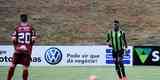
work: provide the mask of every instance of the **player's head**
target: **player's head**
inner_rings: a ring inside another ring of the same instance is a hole
[[[115,27],[113,27],[115,31],[118,31],[120,28],[120,22],[118,20],[114,20],[114,25],[113,26]]]
[[[26,14],[21,14],[20,16],[20,20],[23,22],[27,22],[28,20],[28,18]]]

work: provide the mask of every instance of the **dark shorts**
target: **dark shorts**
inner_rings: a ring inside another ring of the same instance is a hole
[[[30,65],[31,57],[29,54],[23,53],[14,53],[12,63],[18,65],[16,64],[21,64],[25,66],[29,66]]]
[[[112,55],[114,59],[115,58],[122,58],[124,53],[124,50],[119,50],[121,51],[113,51]]]
[[[124,50],[119,50],[121,51],[115,51],[117,52],[113,51],[113,54],[112,52],[114,62],[116,65],[122,63],[123,59]]]

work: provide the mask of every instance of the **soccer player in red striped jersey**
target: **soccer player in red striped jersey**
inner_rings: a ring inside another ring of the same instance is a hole
[[[12,37],[13,44],[15,49],[15,51],[13,55],[13,59],[10,66],[9,65],[8,77],[7,75],[7,80],[12,80],[12,78],[14,74],[15,69],[18,63],[19,64],[23,65],[23,80],[28,80],[28,76],[29,74],[28,69],[30,65],[32,50],[32,46],[34,45],[36,37],[36,33],[33,28],[28,22],[28,19],[26,14],[21,14],[23,15],[20,15],[21,22],[18,24],[15,30],[15,32],[13,32]]]

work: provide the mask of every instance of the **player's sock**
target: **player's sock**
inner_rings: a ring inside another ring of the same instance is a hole
[[[124,70],[124,65],[122,63],[121,68],[121,70],[123,77],[126,77],[125,68]]]
[[[122,64],[120,65],[121,69],[121,71],[123,78],[122,76],[123,80],[128,80],[128,79],[125,72],[124,65]]]
[[[126,77],[125,71],[126,70],[122,69],[122,73],[123,77]]]
[[[120,70],[120,66],[117,60],[115,64],[116,67],[115,68],[118,75],[119,80],[122,80],[122,75]]]
[[[28,71],[29,70],[23,70],[23,80],[28,80],[28,73],[29,75]]]
[[[10,66],[8,73],[7,80],[11,80],[14,74],[14,72],[15,68],[11,67]]]
[[[127,77],[123,77],[123,80],[128,80],[128,78]]]
[[[117,70],[118,78],[121,80],[122,78],[122,76],[120,70]]]

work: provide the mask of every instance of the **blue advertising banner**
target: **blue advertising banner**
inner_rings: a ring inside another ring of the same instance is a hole
[[[127,53],[124,53],[123,59],[123,63],[128,65],[132,65],[132,47],[130,47],[132,46],[128,47],[127,51],[124,51]],[[113,58],[112,55],[112,48],[107,48],[106,51],[106,64],[114,64]]]

